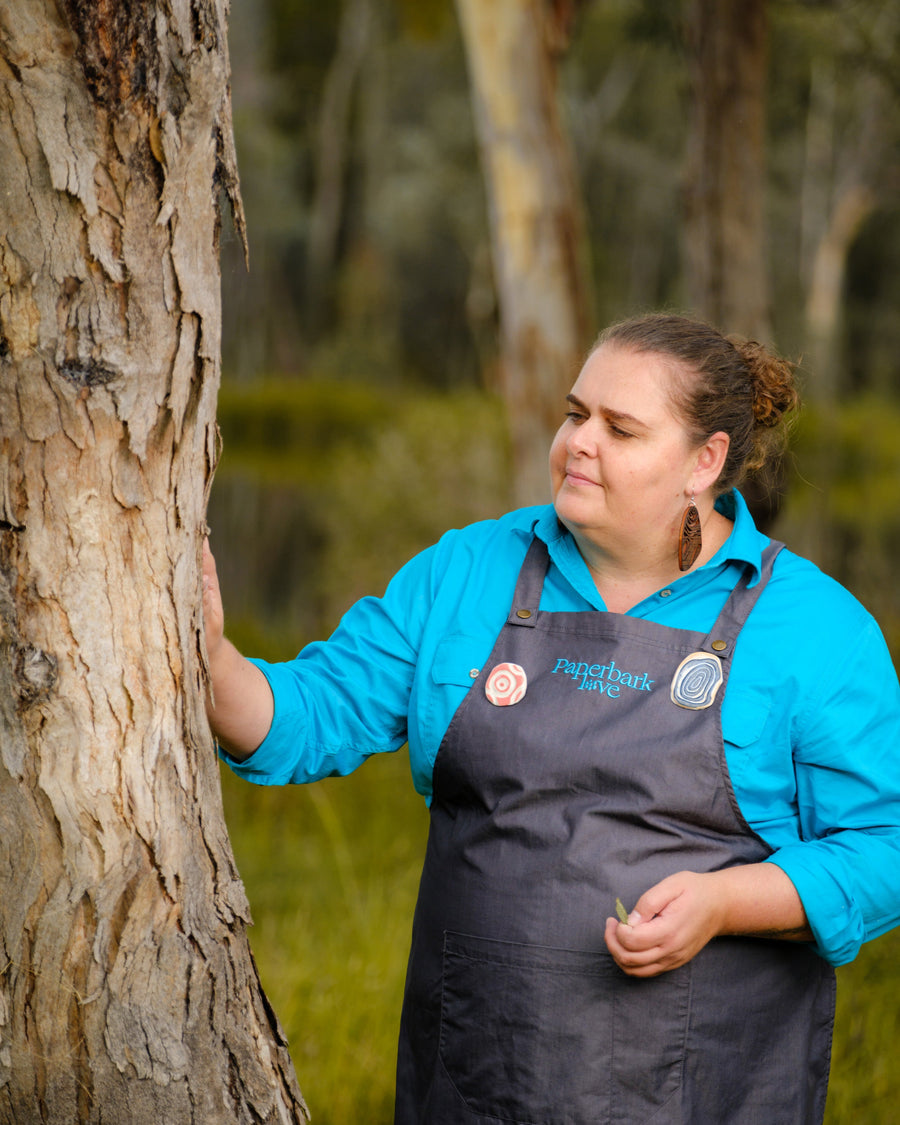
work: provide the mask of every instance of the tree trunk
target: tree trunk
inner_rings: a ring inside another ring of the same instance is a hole
[[[570,149],[563,129],[557,97],[555,56],[573,5],[537,0],[456,0],[467,55],[475,118],[487,188],[495,275],[501,319],[501,389],[508,408],[513,451],[514,490],[518,503],[535,503],[546,499],[548,445],[562,418],[564,396],[574,381],[589,340],[591,316],[583,218]]]
[[[806,288],[804,352],[812,374],[808,393],[820,406],[831,406],[841,397],[844,363],[842,335],[845,278],[849,256],[861,229],[882,201],[891,199],[889,169],[894,150],[890,141],[890,95],[877,71],[859,68],[848,81],[840,82],[834,67],[819,63],[811,72],[801,223],[804,239],[803,280]],[[872,40],[877,43],[879,31],[890,43],[890,25],[883,27],[883,16],[868,29]],[[839,125],[839,111],[845,122]]]
[[[765,249],[765,105],[767,42],[766,0],[690,0],[687,33],[692,82],[691,113],[685,196],[685,255],[688,299],[694,311],[723,328],[765,342],[771,335]]]
[[[217,188],[225,185],[241,222],[231,138],[224,0],[6,0],[0,10],[0,602],[0,1123],[114,1122],[118,1125],[306,1121],[282,1032],[261,990],[244,931],[250,915],[223,821],[217,763],[205,716],[198,570],[206,502],[217,453],[215,414],[220,342]]]
[[[370,0],[344,0],[335,55],[326,73],[316,131],[315,160],[315,190],[310,211],[306,277],[310,329],[315,337],[321,331],[327,290],[333,287],[341,220],[344,216],[346,188],[345,181],[350,153],[353,99],[369,43],[374,16]]]

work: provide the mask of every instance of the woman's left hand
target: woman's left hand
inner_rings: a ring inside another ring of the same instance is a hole
[[[684,871],[668,876],[641,895],[625,924],[612,917],[606,920],[605,939],[609,951],[623,971],[635,977],[649,977],[677,968],[691,960],[714,936],[740,934],[807,942],[813,940],[799,895],[785,872],[774,863],[762,862],[702,874]]]
[[[720,931],[724,921],[724,910],[720,895],[716,894],[715,879],[708,875],[684,871],[667,877],[642,895],[629,915],[627,925],[612,917],[607,920],[605,938],[608,949],[623,971],[635,977],[648,977],[677,968],[690,960]]]

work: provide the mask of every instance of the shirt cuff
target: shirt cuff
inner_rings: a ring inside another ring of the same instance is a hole
[[[782,869],[792,882],[801,900],[820,955],[832,965],[846,964],[855,958],[867,936],[861,914],[847,888],[853,885],[844,868],[842,858],[829,849],[823,850],[818,841],[786,845],[767,860]]]
[[[253,783],[261,785],[274,785],[287,784],[291,779],[289,756],[285,752],[284,733],[281,729],[278,701],[279,680],[290,681],[291,675],[283,665],[270,663],[256,658],[248,658],[250,662],[260,669],[269,681],[274,701],[274,714],[269,730],[263,741],[251,755],[240,761],[232,757],[223,748],[219,747],[219,756],[234,773]],[[294,719],[292,743],[297,741],[297,724]]]

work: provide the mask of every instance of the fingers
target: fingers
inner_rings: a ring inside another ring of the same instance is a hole
[[[220,601],[220,593],[215,560],[210,548],[208,538],[204,538],[202,560],[202,588],[204,604]]]
[[[630,975],[638,977],[654,976],[675,966],[663,943],[665,934],[660,932],[660,926],[638,920],[623,924],[615,918],[608,918],[604,936],[608,950],[621,969]],[[633,911],[630,919],[636,918]]]
[[[203,543],[202,570],[202,598],[205,636],[208,655],[212,657],[224,634],[224,614],[215,563],[207,537]]]
[[[642,895],[625,924],[612,918],[607,921],[605,938],[608,949],[623,971],[635,976],[651,976],[677,967],[689,961],[720,929],[719,909],[714,896],[710,894],[710,876],[686,872],[680,872],[661,881]]]
[[[202,571],[204,583],[204,590],[217,578],[215,560],[210,547],[208,537],[204,537],[202,548]]]

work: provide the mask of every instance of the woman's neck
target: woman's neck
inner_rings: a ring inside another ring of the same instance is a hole
[[[677,559],[677,543],[667,544],[655,551],[643,550],[612,552],[604,549],[592,542],[585,542],[576,534],[576,542],[606,607],[611,612],[624,613],[649,596],[671,585],[687,573],[680,571]],[[734,524],[713,508],[702,519],[702,546],[699,556],[690,571],[698,569],[714,556],[728,538]]]

